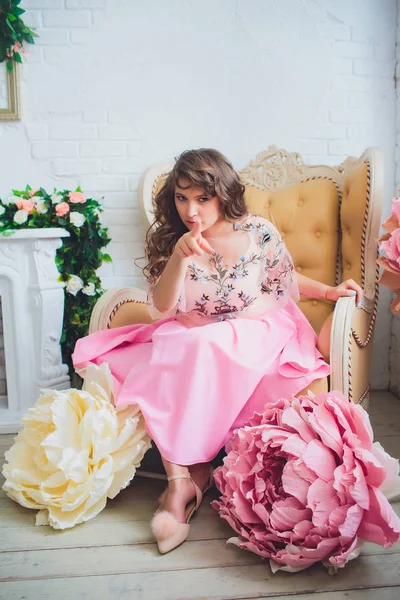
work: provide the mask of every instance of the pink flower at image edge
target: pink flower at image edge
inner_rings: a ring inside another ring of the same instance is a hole
[[[71,203],[84,203],[87,201],[86,200],[83,193],[79,192],[70,192],[69,195],[69,199]]]
[[[58,217],[62,217],[66,215],[70,210],[70,208],[67,202],[61,202],[55,206],[55,210]]]
[[[213,505],[239,536],[228,541],[270,560],[271,570],[300,571],[319,561],[334,571],[359,555],[363,541],[370,541],[388,547],[398,542],[400,535],[400,522],[386,497],[396,495],[400,490],[399,462],[388,455],[378,443],[373,443],[373,436],[367,412],[336,391],[311,397],[283,399],[266,406],[263,414],[254,414],[248,425],[235,431],[226,448],[227,452],[223,465],[215,470],[215,481],[222,496]]]
[[[34,203],[28,200],[21,199],[16,202],[16,206],[17,206],[19,210],[25,210],[28,214],[32,214],[32,212],[35,207]]]

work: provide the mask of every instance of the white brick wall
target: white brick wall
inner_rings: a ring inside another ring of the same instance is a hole
[[[349,154],[359,155],[367,145],[381,145],[386,157],[387,211],[395,179],[393,161],[395,100],[394,87],[396,0],[284,0],[280,2],[211,0],[195,3],[180,0],[122,3],[117,0],[24,0],[28,20],[39,28],[40,39],[22,70],[22,121],[1,125],[1,143],[7,150],[3,162],[0,196],[29,182],[33,187],[74,187],[78,183],[87,194],[104,197],[104,223],[110,226],[114,263],[101,269],[105,286],[144,284],[131,259],[141,254],[144,232],[141,213],[137,209],[137,188],[140,175],[153,162],[169,159],[189,147],[210,146],[222,150],[238,168],[271,143],[301,153],[308,162],[336,164]],[[373,386],[386,387],[389,380],[388,359],[389,319],[387,315],[388,298],[382,294],[379,327],[376,335]]]

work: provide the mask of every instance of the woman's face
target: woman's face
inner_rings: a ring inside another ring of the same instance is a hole
[[[208,197],[202,188],[192,187],[190,180],[184,178],[180,178],[175,187],[175,204],[179,215],[186,227],[190,230],[193,228],[196,221],[200,221],[201,225],[201,232],[206,231],[218,223],[224,220],[221,214],[220,203],[218,196]]]

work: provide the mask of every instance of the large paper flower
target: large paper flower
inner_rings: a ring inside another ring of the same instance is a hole
[[[130,406],[124,410],[115,409],[112,400],[112,377],[107,364],[99,366],[91,365],[87,367],[84,390],[70,389],[64,391],[44,390],[33,408],[29,409],[23,420],[23,427],[11,449],[7,453],[3,473],[6,479],[3,488],[10,497],[26,508],[41,509],[36,518],[36,525],[48,524],[57,529],[65,529],[94,517],[105,507],[107,498],[114,498],[132,479],[145,453],[150,446],[150,439],[145,431],[143,417],[135,406]]]
[[[222,466],[215,471],[215,481],[223,496],[212,504],[240,536],[229,541],[269,559],[272,570],[299,571],[321,560],[328,567],[336,569],[359,554],[363,539],[388,547],[396,543],[400,535],[400,523],[385,495],[392,497],[400,493],[399,462],[387,454],[379,444],[374,443],[368,416],[364,409],[350,402],[338,392],[307,397],[282,399],[271,405],[266,406],[263,414],[255,413],[248,425],[236,431],[227,446],[227,455]]]

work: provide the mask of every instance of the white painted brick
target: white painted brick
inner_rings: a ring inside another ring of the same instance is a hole
[[[55,140],[87,140],[96,139],[96,127],[90,124],[68,123],[51,123],[49,126],[49,138]]]
[[[335,140],[328,142],[329,148],[329,154],[333,156],[340,156],[344,158],[348,156],[354,155],[355,151],[358,155],[357,143],[353,141],[347,140]]]
[[[117,242],[111,242],[107,247],[107,252],[111,255],[113,259],[125,259],[138,258],[144,254],[144,248],[143,244],[136,242],[127,242],[123,243]]]
[[[347,127],[347,137],[348,139],[365,143],[367,140],[367,133],[364,125],[351,125]]]
[[[117,139],[128,140],[137,139],[138,135],[135,127],[129,124],[110,124],[108,125],[99,125],[98,130],[99,135],[99,139],[112,139],[119,140]]]
[[[326,154],[328,146],[327,141],[320,139],[299,139],[299,150],[300,154]]]
[[[47,130],[46,125],[42,124],[28,124],[24,126],[29,140],[33,141],[42,140],[46,140],[47,138]]]
[[[136,163],[134,159],[129,159],[111,158],[103,160],[103,167],[102,169],[104,173],[115,173],[120,174],[126,173],[126,174],[134,172],[137,168]]]
[[[137,192],[139,185],[140,178],[137,176],[130,176],[128,179],[128,187],[129,191]]]
[[[128,226],[113,225],[109,227],[109,232],[110,236],[113,240],[117,240],[121,242],[143,242],[143,236],[142,231],[137,228],[133,228]]]
[[[84,111],[83,116],[84,122],[97,123],[105,122],[107,118],[107,109],[100,107],[94,107],[88,109]]]
[[[23,8],[28,11],[28,10],[39,9],[64,9],[64,0],[23,0]]]
[[[101,168],[100,161],[95,159],[90,160],[86,159],[72,160],[57,159],[52,161],[54,173],[57,175],[67,175],[65,176],[76,175],[80,176],[83,175],[98,174]]]
[[[57,65],[60,69],[64,69],[66,64],[71,64],[72,60],[77,60],[76,53],[78,49],[72,48],[69,46],[59,46],[57,47],[48,47],[44,48],[44,58],[46,63],[50,65]]]
[[[341,91],[372,91],[376,84],[373,78],[369,78],[364,76],[356,76],[336,75],[331,78],[331,89]]]
[[[130,208],[137,207],[137,194],[130,192],[111,192],[107,193],[102,204],[104,207],[113,208]]]
[[[312,131],[312,138],[331,139],[340,139],[346,137],[346,129],[344,126],[336,125],[328,124],[330,125],[323,125],[317,126],[315,130]]]
[[[366,43],[372,43],[371,35],[368,32],[365,28],[353,27],[352,26],[351,36],[351,40],[354,42],[359,43],[357,42]]]
[[[30,64],[35,64],[43,62],[44,58],[43,52],[43,48],[35,45],[30,44],[25,46],[25,50],[26,49],[28,53],[27,58],[27,62]]]
[[[373,110],[349,108],[345,109],[334,109],[330,109],[330,119],[332,123],[342,123],[346,124],[351,123],[368,123],[371,118],[373,118]]]
[[[108,121],[113,124],[127,124],[132,123],[134,116],[132,109],[128,107],[123,109],[121,108],[110,108],[108,111]]]
[[[376,77],[384,77],[389,78],[393,76],[394,72],[394,64],[391,64],[391,62],[385,61],[367,60],[355,59],[354,64],[353,71],[355,75],[370,75]]]
[[[143,220],[141,212],[138,208],[127,208],[119,209],[115,207],[111,210],[105,210],[102,214],[102,221],[105,225],[109,226],[114,225],[128,225],[137,227],[141,227],[141,225]],[[133,205],[133,201],[131,205]]]
[[[47,111],[46,116],[47,121],[50,122],[65,124],[66,122],[70,122],[77,123],[82,122],[83,114],[81,110],[71,110],[68,112],[62,112],[57,110],[52,109],[52,110]]]
[[[303,157],[305,164],[310,165],[333,165],[335,162],[334,157],[329,156],[328,154],[323,155],[317,154],[319,155],[309,154],[304,154]]]
[[[348,106],[351,108],[363,108],[369,106],[371,101],[371,95],[364,92],[351,92],[348,96]]]
[[[137,140],[129,142],[128,141],[127,148],[127,152],[129,157],[136,157],[140,155],[143,149],[143,141],[141,140]]]
[[[345,41],[349,41],[351,38],[351,28],[347,25],[342,24],[344,25],[336,25],[333,29],[332,36],[334,40]]]
[[[141,289],[145,289],[145,283],[142,281],[140,286],[138,278],[132,277],[120,277],[122,276],[117,277],[113,276],[114,277],[101,277],[102,287],[106,290],[116,287],[138,287]]]
[[[35,38],[35,44],[40,45],[65,45],[69,43],[68,30],[64,29],[59,29],[41,28],[36,31],[40,38]]]
[[[66,8],[69,9],[105,9],[107,5],[108,0],[66,0]]]
[[[335,91],[330,90],[325,97],[325,101],[327,105],[331,108],[344,108],[348,106],[348,93]]]
[[[37,28],[41,27],[42,22],[41,19],[41,12],[37,11],[33,12],[31,11],[27,11],[24,16],[23,18],[26,25],[31,28]]]
[[[84,176],[82,179],[82,187],[88,190],[100,190],[100,193],[103,194],[108,191],[125,191],[127,187],[126,177],[98,176]]]
[[[88,42],[88,33],[86,29],[84,29],[74,28],[70,30],[70,40],[72,45],[86,45]]]
[[[114,263],[108,263],[104,262],[101,266],[97,271],[97,275],[101,278],[106,277],[111,277],[114,273]]]
[[[330,62],[330,67],[336,75],[340,74],[351,75],[353,71],[353,60],[355,59],[349,58],[332,58]]]
[[[113,262],[114,270],[115,275],[120,276],[135,276],[137,277],[141,275],[141,270],[134,263],[134,258],[130,259],[117,259]]]
[[[90,27],[92,24],[91,13],[88,11],[71,12],[67,11],[57,11],[49,10],[43,12],[43,22],[45,27]]]
[[[126,155],[126,146],[124,142],[81,142],[80,147],[80,155],[83,157],[122,157]]]
[[[31,144],[31,153],[34,158],[41,159],[64,158],[74,158],[78,156],[78,144],[75,142],[36,142]]]
[[[373,48],[370,44],[366,43],[359,43],[343,41],[337,41],[333,47],[334,55],[342,57],[351,58],[369,58],[373,56]]]
[[[379,42],[375,44],[374,53],[375,58],[379,59],[380,60],[394,60],[395,58],[395,49],[391,44]]]

